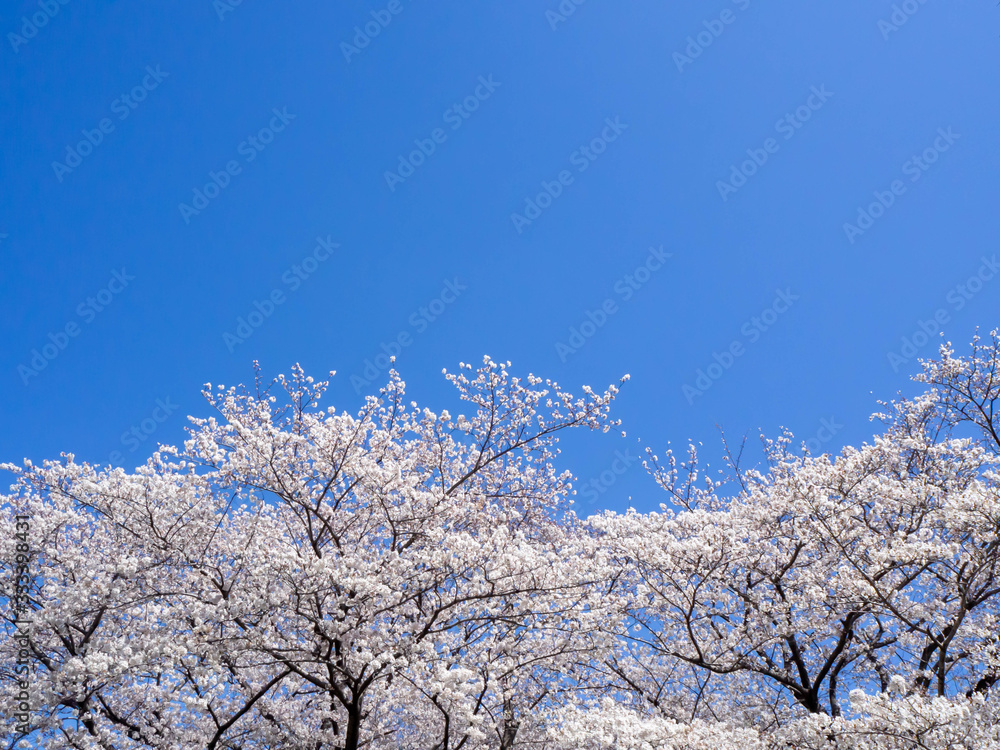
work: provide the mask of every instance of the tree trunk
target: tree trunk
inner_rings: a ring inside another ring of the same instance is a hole
[[[519,727],[519,723],[515,718],[514,709],[512,701],[509,698],[504,700],[504,721],[503,730],[501,738],[500,750],[513,750],[516,736]]]

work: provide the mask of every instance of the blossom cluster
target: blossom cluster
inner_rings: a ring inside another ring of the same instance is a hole
[[[764,463],[751,469],[731,460],[733,487],[705,476],[693,447],[682,461],[648,452],[644,465],[667,495],[658,512],[604,512],[582,520],[572,512],[573,476],[556,468],[559,435],[573,426],[609,431],[617,386],[575,397],[550,380],[512,377],[506,364],[490,360],[446,374],[467,412],[454,416],[409,403],[399,373],[355,415],[320,405],[326,387],[299,369],[253,389],[206,385],[205,396],[216,415],[193,419],[184,446],[163,446],[135,472],[80,463],[71,454],[45,464],[3,465],[16,481],[0,504],[0,600],[12,596],[17,515],[29,514],[27,613],[32,667],[29,726],[15,725],[19,642],[0,640],[0,746],[26,739],[49,748],[107,749],[514,750],[824,750],[1000,750],[1000,717],[993,687],[1000,678],[1000,413],[1000,339],[995,335],[961,358],[946,344],[916,379],[926,389],[915,397],[884,404],[875,418],[883,426],[870,443],[822,456],[794,449],[790,433],[764,442]]]

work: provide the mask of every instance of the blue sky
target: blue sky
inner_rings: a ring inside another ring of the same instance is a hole
[[[596,0],[454,4],[446,9],[423,2],[273,4],[257,0],[86,4],[79,0],[6,3],[0,18],[2,156],[0,378],[0,460],[41,459],[69,450],[82,459],[134,467],[157,443],[183,441],[186,414],[206,415],[200,384],[251,382],[255,358],[270,377],[299,362],[315,377],[336,369],[329,402],[351,411],[386,378],[377,355],[399,346],[398,366],[414,397],[434,410],[456,406],[440,370],[489,355],[577,390],[630,377],[616,408],[629,436],[580,434],[565,442],[564,465],[600,486],[580,502],[586,508],[653,508],[664,498],[641,469],[621,460],[641,447],[702,441],[709,460],[719,457],[718,424],[732,437],[787,427],[827,451],[868,438],[877,398],[891,398],[940,340],[937,330],[964,347],[976,327],[996,327],[1000,279],[996,266],[1000,9],[983,1],[773,3],[745,0],[676,4]]]

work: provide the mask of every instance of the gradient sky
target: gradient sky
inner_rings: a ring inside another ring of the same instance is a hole
[[[717,465],[719,424],[731,438],[788,428],[823,451],[870,438],[875,400],[913,391],[914,357],[934,354],[938,327],[962,350],[977,327],[998,325],[997,235],[1000,8],[983,0],[767,3],[745,0],[691,3],[511,2],[264,3],[260,0],[89,4],[78,0],[5,3],[0,20],[2,157],[0,379],[0,460],[56,458],[61,451],[130,468],[145,460],[157,442],[181,442],[188,414],[207,416],[201,384],[252,382],[254,359],[269,378],[299,362],[315,377],[336,370],[328,402],[353,412],[386,378],[375,357],[402,340],[397,364],[415,399],[434,410],[459,408],[440,370],[489,355],[578,391],[581,384],[603,387],[629,372],[616,412],[629,436],[582,434],[565,441],[563,460],[585,483],[606,480],[580,502],[584,509],[651,509],[666,498],[636,464],[615,475],[616,453],[703,441],[705,457]],[[377,371],[366,388],[366,359]]]

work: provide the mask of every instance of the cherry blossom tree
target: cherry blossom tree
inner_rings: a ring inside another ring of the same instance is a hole
[[[795,747],[896,747],[889,735],[899,732],[899,747],[984,747],[984,734],[963,741],[953,723],[995,712],[994,704],[980,705],[997,679],[996,647],[1000,597],[1000,476],[997,472],[1000,416],[993,411],[1000,393],[1000,346],[994,333],[991,346],[974,341],[972,357],[956,358],[950,346],[942,347],[940,360],[926,362],[917,381],[933,386],[918,397],[889,404],[876,416],[885,429],[871,444],[846,449],[837,457],[794,452],[790,435],[765,443],[766,465],[761,471],[732,468],[738,491],[725,498],[720,481],[702,480],[695,450],[680,467],[669,453],[663,463],[651,453],[646,464],[674,502],[659,513],[605,513],[590,520],[594,544],[617,562],[617,633],[623,645],[603,667],[629,699],[617,701],[608,722],[622,724],[622,705],[630,701],[636,725],[624,732],[650,733],[648,722],[663,722],[663,746],[670,747],[672,727],[706,721],[717,728],[755,729],[766,742],[786,742]],[[574,722],[593,713],[575,706]],[[996,742],[997,726],[987,723],[990,742]],[[888,700],[894,690],[905,700]]]
[[[489,746],[511,748],[538,703],[563,690],[560,663],[594,647],[597,612],[581,606],[591,587],[566,560],[575,525],[567,515],[570,476],[552,467],[558,433],[570,427],[609,428],[608,410],[617,388],[575,399],[553,383],[512,378],[504,366],[487,360],[477,373],[448,375],[473,412],[456,418],[405,403],[404,383],[393,372],[389,385],[354,416],[318,405],[326,384],[314,382],[296,367],[292,377],[255,391],[206,387],[206,396],[221,418],[197,419],[183,449],[164,447],[134,474],[65,461],[19,468],[8,506],[34,519],[30,548],[34,578],[31,650],[36,664],[33,730],[53,748],[452,748]],[[5,645],[3,677],[12,675],[13,648]],[[4,678],[5,699],[14,692],[14,682]]]
[[[195,418],[184,446],[164,446],[134,472],[63,460],[3,468],[16,474],[0,515],[3,603],[13,597],[13,562],[20,553],[30,569],[27,628],[9,618],[0,651],[1,741],[12,748],[20,737],[10,714],[25,681],[16,668],[26,649],[32,665],[30,734],[48,747],[86,749],[531,750],[1000,750],[998,705],[1000,598],[1000,341],[995,333],[962,357],[946,344],[915,379],[924,392],[881,405],[872,441],[831,454],[813,455],[787,432],[763,443],[762,463],[749,469],[726,447],[731,476],[710,480],[693,446],[683,460],[648,453],[645,467],[666,494],[658,512],[605,512],[580,520],[571,510],[572,476],[557,468],[559,434],[572,427],[609,430],[616,387],[577,398],[532,375],[521,381],[496,361],[446,374],[469,412],[454,417],[409,403],[398,374],[355,415],[320,405],[326,387],[296,369],[267,386],[259,377],[253,389],[205,386],[213,417]],[[19,517],[31,518],[27,543],[17,539]]]

